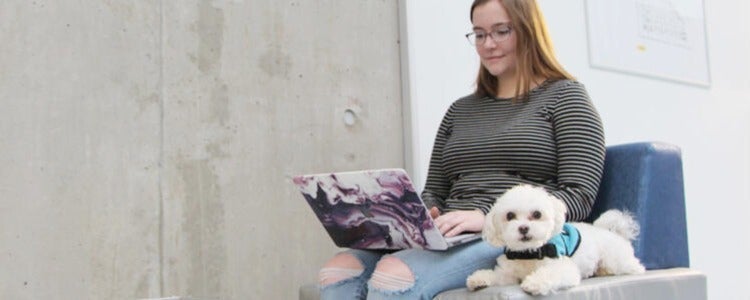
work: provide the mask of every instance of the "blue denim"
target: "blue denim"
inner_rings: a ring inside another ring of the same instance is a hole
[[[379,251],[357,250],[350,250],[344,251],[353,255],[361,262],[365,269],[359,276],[321,287],[321,299],[431,299],[440,292],[457,288],[465,287],[466,278],[475,271],[481,269],[490,269],[495,266],[497,257],[503,253],[503,248],[496,248],[483,241],[477,241],[463,245],[454,247],[446,251],[438,251],[411,249],[390,253]],[[376,264],[384,255],[391,255],[401,260],[408,266],[414,275],[415,281],[414,285],[404,290],[393,291],[371,288],[367,283],[374,270]]]

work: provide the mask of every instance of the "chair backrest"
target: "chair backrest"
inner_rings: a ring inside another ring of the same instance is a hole
[[[640,235],[634,243],[635,253],[647,269],[661,269],[677,267],[689,267],[689,259],[681,152],[677,146],[662,143],[644,142],[619,145],[607,147],[603,176],[598,195],[591,216],[586,220],[590,222],[606,210],[614,208],[631,212],[640,224]]]

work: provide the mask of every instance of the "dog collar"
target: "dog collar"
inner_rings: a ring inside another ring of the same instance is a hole
[[[562,232],[554,236],[545,244],[542,247],[535,249],[523,251],[511,251],[506,248],[505,252],[506,258],[511,260],[518,259],[538,259],[540,260],[546,257],[553,258],[564,256],[572,256],[580,245],[581,239],[578,229],[567,223],[563,225]]]

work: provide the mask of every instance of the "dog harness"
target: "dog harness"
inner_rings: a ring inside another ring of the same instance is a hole
[[[580,245],[581,239],[579,231],[573,226],[567,223],[563,225],[562,232],[554,236],[545,244],[542,247],[535,249],[523,251],[511,251],[506,248],[504,253],[508,259],[538,259],[540,260],[546,257],[553,258],[564,256],[572,256]]]

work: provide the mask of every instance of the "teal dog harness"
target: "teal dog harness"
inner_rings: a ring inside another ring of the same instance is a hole
[[[563,225],[562,232],[554,236],[545,244],[541,248],[523,251],[510,251],[506,247],[505,254],[508,259],[542,259],[546,257],[555,258],[565,256],[572,256],[580,245],[581,239],[579,231],[573,226],[567,223]]]

